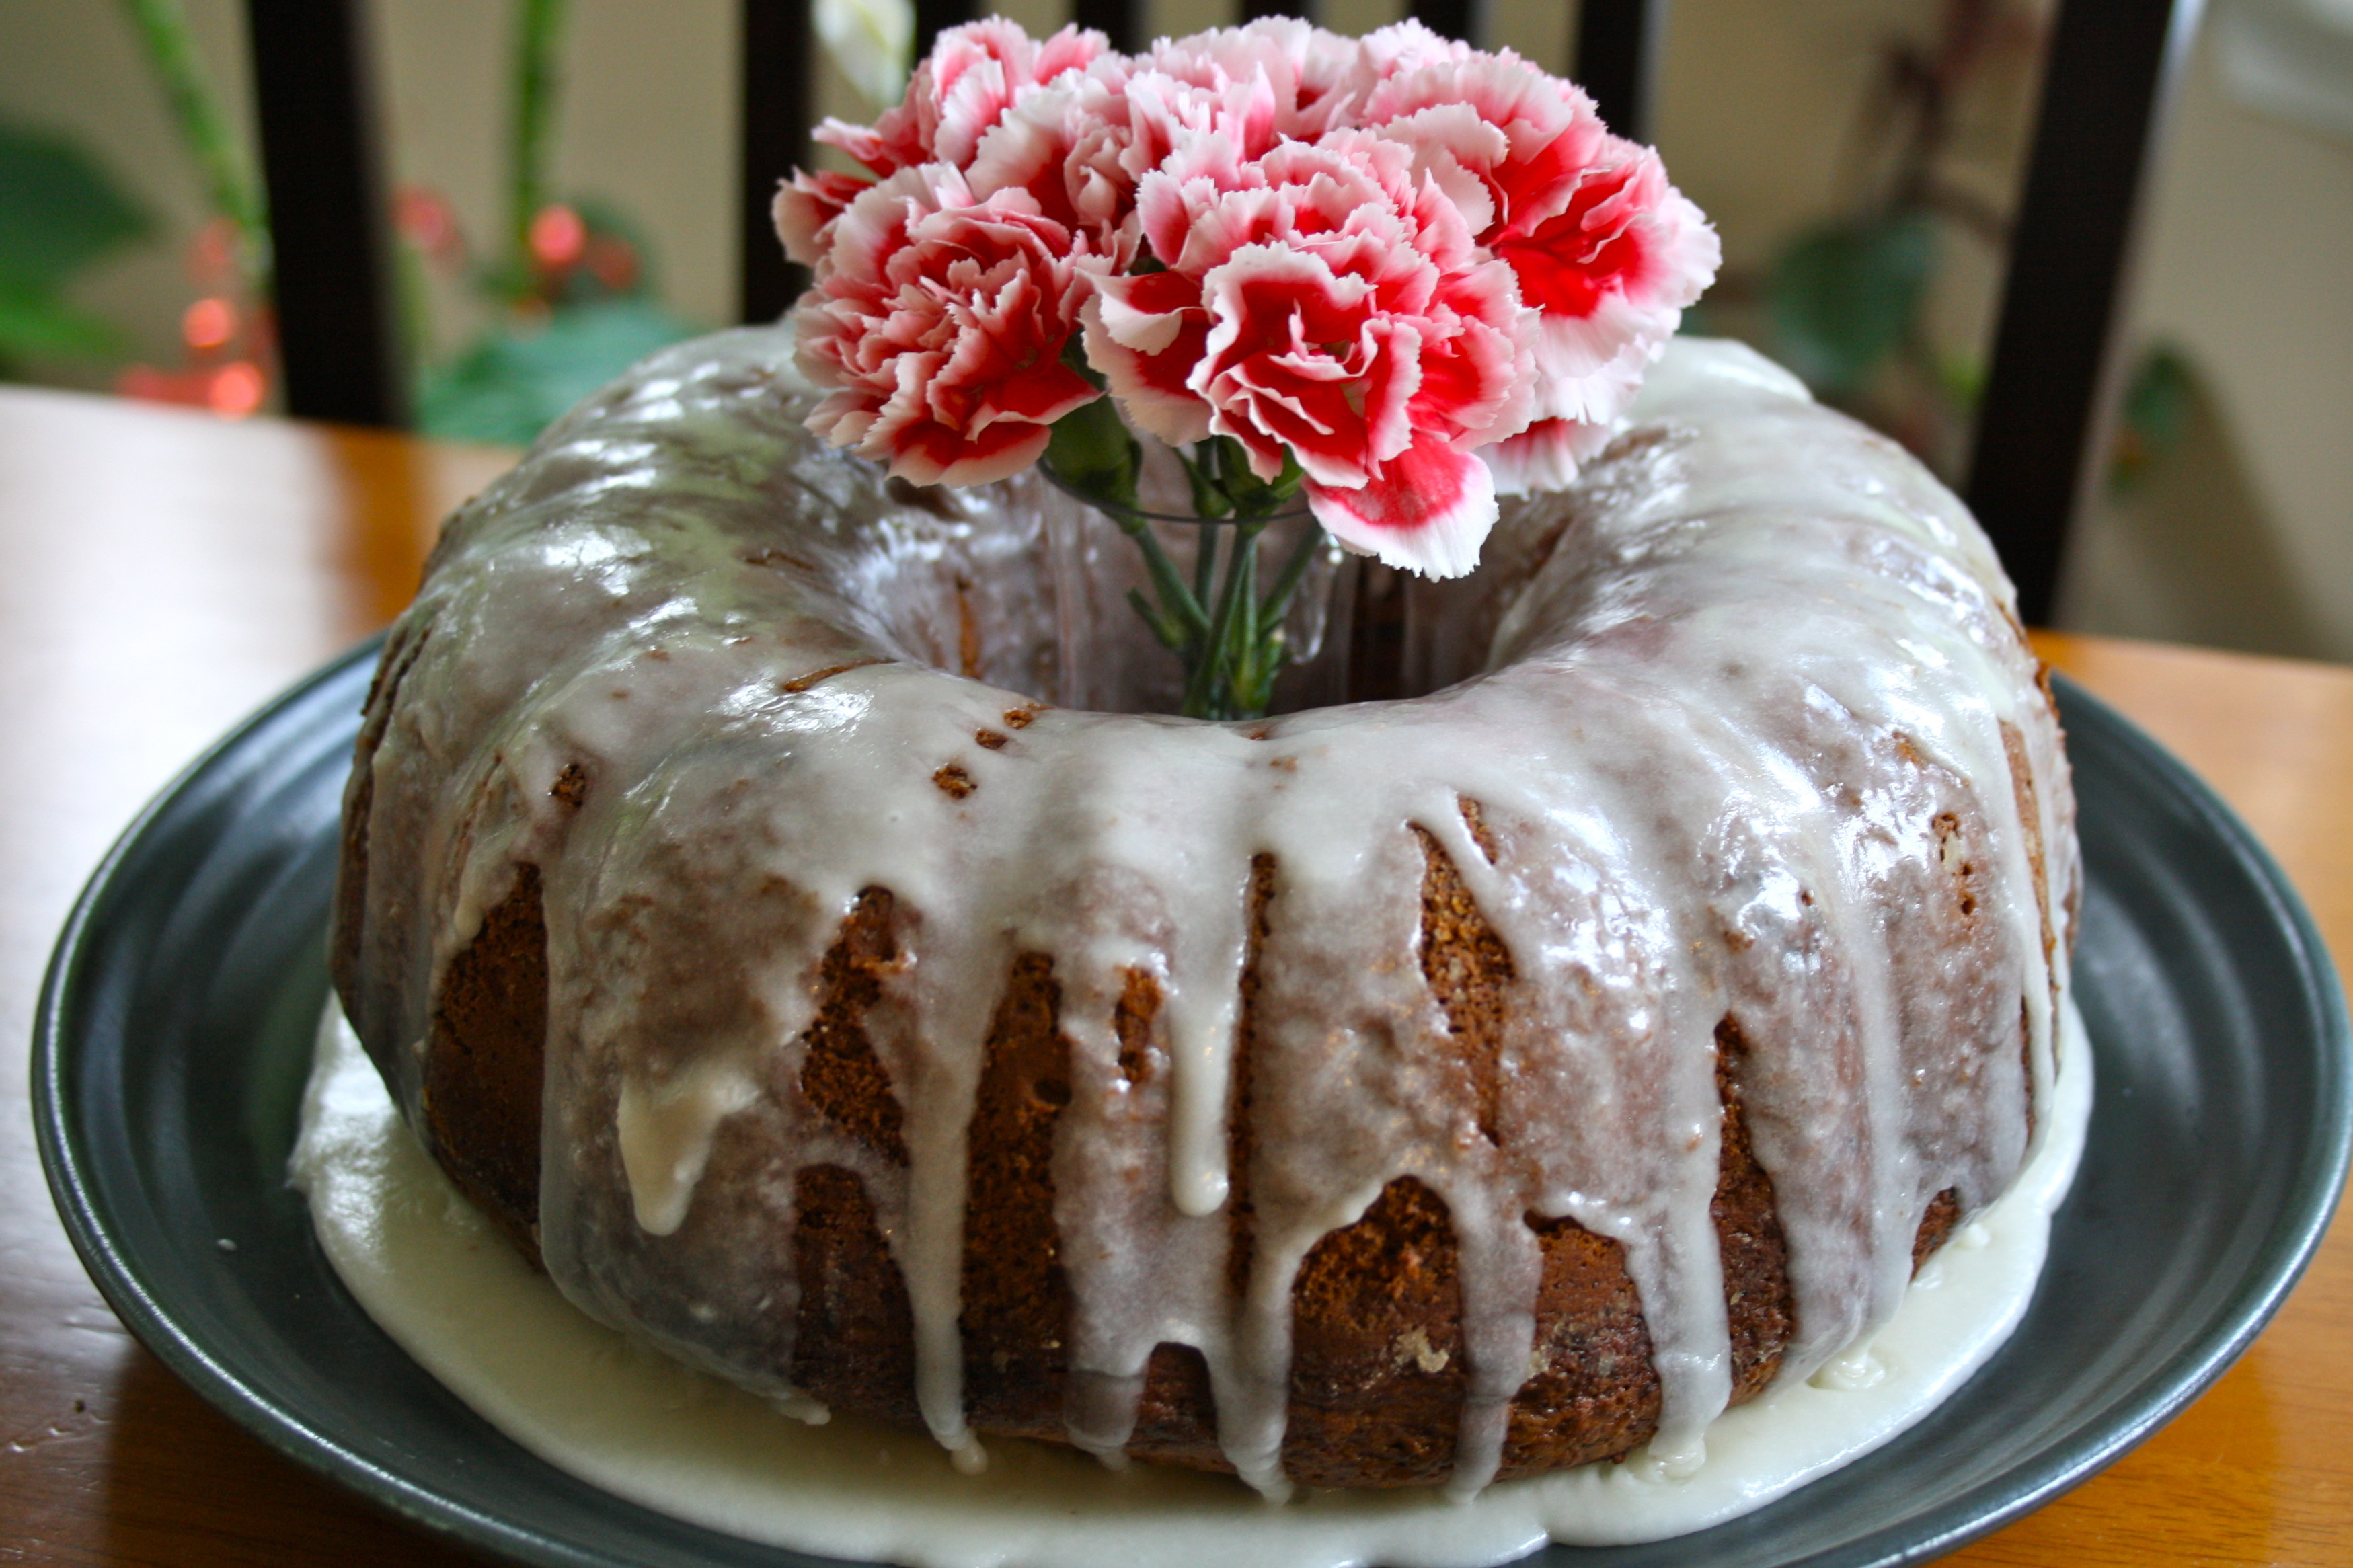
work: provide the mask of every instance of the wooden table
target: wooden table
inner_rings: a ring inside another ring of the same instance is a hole
[[[27,1108],[26,1041],[43,963],[79,884],[136,808],[215,736],[273,692],[385,622],[408,596],[438,517],[501,468],[505,454],[270,422],[241,424],[73,395],[0,389],[0,1026],[10,1043],[0,1060],[0,1563],[348,1568],[472,1561],[311,1477],[213,1413],[125,1333],[84,1275],[56,1219],[36,1159]],[[2340,1219],[2308,1278],[2245,1360],[2172,1426],[2074,1493],[1949,1560],[1970,1564],[2353,1563],[2353,1225]],[[2085,637],[2046,637],[2045,656],[2144,725],[2216,785],[2280,858],[2338,954],[2353,944],[2353,670]]]

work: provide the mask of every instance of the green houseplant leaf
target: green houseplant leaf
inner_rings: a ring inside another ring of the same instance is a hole
[[[65,137],[0,120],[0,373],[11,373],[25,361],[100,357],[119,347],[118,335],[109,324],[67,302],[63,290],[77,274],[110,252],[150,235],[153,222],[87,152]]]
[[[111,250],[148,236],[153,221],[85,151],[63,137],[0,121],[0,284],[31,292],[54,293],[74,275]]]
[[[649,353],[692,334],[691,328],[647,299],[622,298],[560,309],[537,331],[496,330],[480,338],[455,361],[425,375],[417,407],[420,427],[427,434],[450,438],[514,445],[528,444],[548,423]]]
[[[1915,318],[1935,262],[1935,235],[1929,215],[1915,207],[1823,225],[1805,233],[1783,253],[1773,268],[1767,289],[1777,345],[1786,362],[1817,390],[1831,395],[1856,392],[1905,338]]]

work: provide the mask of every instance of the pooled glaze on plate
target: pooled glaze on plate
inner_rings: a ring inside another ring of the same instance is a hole
[[[963,1477],[923,1438],[851,1417],[811,1426],[728,1384],[662,1357],[577,1313],[459,1197],[410,1135],[336,1007],[324,1016],[292,1166],[330,1262],[367,1311],[406,1351],[493,1425],[550,1463],[643,1506],[750,1540],[833,1556],[934,1568],[1335,1568],[1373,1561],[1397,1568],[1475,1568],[1517,1557],[1548,1539],[1591,1545],[1666,1539],[1746,1512],[1877,1447],[1929,1412],[2006,1341],[2033,1295],[2051,1223],[2079,1158],[2091,1100],[2091,1053],[2071,1006],[2048,1135],[2013,1188],[1933,1258],[1885,1329],[1810,1379],[1725,1413],[1709,1431],[1706,1462],[1680,1479],[1650,1456],[1493,1486],[1466,1504],[1435,1492],[1303,1492],[1273,1506],[1224,1479],[1146,1465],[1110,1473],[1082,1455],[1018,1441],[993,1444],[987,1474]]]

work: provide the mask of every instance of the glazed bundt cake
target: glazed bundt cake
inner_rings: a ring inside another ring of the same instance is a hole
[[[1041,571],[1040,539],[1083,516],[1031,476],[970,491],[914,491],[810,437],[790,391],[786,333],[747,330],[670,350],[570,415],[513,473],[455,517],[381,659],[348,795],[332,956],[337,990],[411,1125],[458,1185],[585,1310],[756,1391],[925,1426],[964,1458],[996,1433],[1239,1474],[1257,1486],[1455,1486],[1691,1444],[1726,1405],[1812,1373],[1888,1317],[1922,1258],[2012,1182],[2051,1091],[2078,866],[2055,711],[1983,535],[1919,466],[1737,346],[1678,341],[1614,441],[1573,490],[1507,508],[1482,573],[1428,596],[1446,632],[1429,694],[1221,725],[1133,711],[1149,678],[1118,604],[1131,552],[1082,552],[1082,573]],[[1087,710],[1062,701],[1076,596],[1103,605]]]

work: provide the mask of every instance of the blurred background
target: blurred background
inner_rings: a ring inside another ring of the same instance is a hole
[[[2126,336],[2129,384],[2102,496],[2074,531],[2055,620],[2069,628],[2353,661],[2353,0],[2211,0],[2149,190]],[[649,348],[734,320],[737,4],[720,0],[375,0],[367,6],[420,428],[456,438],[514,444]],[[1674,0],[1653,129],[1673,178],[1719,225],[1727,268],[1690,328],[1743,336],[1805,374],[1820,395],[1900,438],[1950,479],[1964,468],[2047,31],[2044,0]],[[0,379],[194,405],[227,418],[269,412],[277,395],[266,311],[256,309],[266,257],[240,0],[6,0],[0,6]],[[913,22],[905,0],[818,0],[819,112],[866,121],[901,90]],[[1576,6],[1553,0],[1493,0],[1491,37],[1554,70],[1568,64]],[[1219,0],[1154,0],[1152,31],[1180,34],[1233,19]],[[1403,0],[1324,0],[1324,25],[1359,33],[1397,19]],[[1068,0],[1008,0],[997,8],[1039,33],[1061,25]]]

